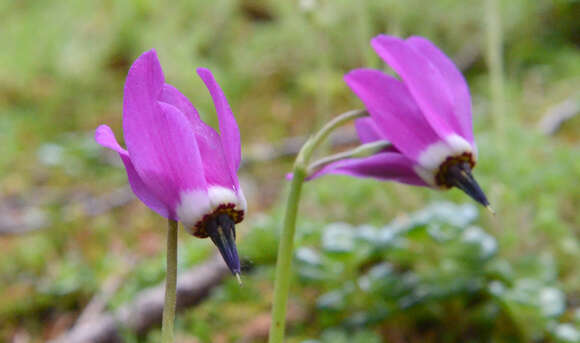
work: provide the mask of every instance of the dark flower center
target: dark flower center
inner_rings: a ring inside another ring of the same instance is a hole
[[[236,224],[241,222],[244,218],[244,210],[235,210],[236,204],[231,203],[220,205],[212,212],[203,216],[203,218],[196,223],[192,231],[193,235],[199,238],[206,238],[210,236],[207,230],[207,226],[210,221],[214,220],[221,215],[224,214],[231,218],[232,222]]]
[[[460,155],[448,157],[440,166],[435,178],[437,185],[442,187],[449,188],[456,186],[450,178],[450,170],[455,169],[460,165],[467,163],[471,171],[475,166],[475,161],[471,152],[466,152]]]
[[[449,158],[442,164],[436,176],[437,184],[446,188],[457,187],[477,202],[489,208],[489,203],[484,193],[471,173],[475,163],[471,153],[465,153],[461,155]]]
[[[230,271],[235,275],[239,275],[241,271],[240,262],[235,241],[236,237],[235,227],[235,223],[232,217],[225,213],[221,213],[216,216],[211,218],[206,224],[205,229],[212,241],[218,248],[218,249]]]

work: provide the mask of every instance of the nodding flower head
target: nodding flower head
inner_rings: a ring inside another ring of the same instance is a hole
[[[421,37],[411,37],[405,40],[387,35],[380,35],[371,40],[372,46],[382,59],[400,76],[401,80],[377,70],[367,69],[356,69],[345,75],[345,81],[364,104],[371,117],[358,119],[355,124],[360,140],[364,143],[386,140],[392,143],[391,147],[369,157],[343,160],[327,165],[312,176],[316,177],[328,173],[345,174],[360,177],[368,177],[442,189],[457,187],[482,205],[489,208],[489,201],[471,174],[477,162],[477,151],[473,135],[470,93],[465,79],[452,61],[431,42]]]
[[[139,199],[152,210],[164,217],[181,222],[190,233],[199,238],[210,237],[219,249],[227,265],[234,274],[240,274],[240,265],[235,243],[235,224],[242,221],[246,210],[246,201],[238,180],[237,173],[241,158],[240,133],[233,114],[221,89],[209,70],[201,68],[196,70],[207,87],[215,105],[219,121],[220,134],[202,121],[197,111],[187,98],[174,87],[165,82],[163,72],[155,51],[151,50],[140,56],[129,70],[124,89],[123,114],[123,131],[127,151],[118,144],[112,131],[107,125],[97,127],[95,138],[98,143],[117,152],[124,163],[131,188]]]

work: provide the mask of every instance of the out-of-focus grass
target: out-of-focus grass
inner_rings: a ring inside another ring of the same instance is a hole
[[[121,139],[122,86],[130,63],[143,51],[156,47],[168,80],[189,96],[207,122],[217,124],[210,98],[194,71],[196,67],[210,67],[227,95],[239,123],[244,144],[276,144],[286,137],[310,133],[333,114],[361,106],[342,81],[342,74],[355,67],[384,67],[368,46],[369,39],[377,33],[418,34],[432,39],[447,53],[469,63],[466,73],[473,95],[475,129],[480,159],[475,173],[498,213],[495,217],[483,212],[476,223],[497,239],[500,255],[517,278],[543,279],[565,291],[568,310],[558,320],[577,324],[580,282],[575,265],[579,258],[580,158],[578,117],[566,123],[558,134],[546,138],[535,127],[549,106],[570,98],[579,99],[580,69],[578,1],[503,1],[506,112],[501,119],[505,131],[501,138],[491,125],[488,83],[484,55],[483,8],[472,2],[376,1],[183,1],[165,5],[151,1],[57,2],[24,1],[0,3],[2,23],[0,61],[0,201],[11,210],[0,215],[13,215],[27,206],[38,207],[49,227],[41,231],[22,236],[0,238],[4,258],[0,262],[0,336],[7,340],[16,332],[28,332],[37,342],[67,327],[109,276],[118,273],[129,257],[139,261],[109,305],[112,309],[133,296],[138,290],[163,280],[162,245],[166,223],[137,201],[98,217],[85,218],[76,203],[88,195],[105,194],[125,183],[124,170],[109,164],[117,159],[92,143],[92,130],[100,123],[110,124]],[[284,185],[284,167],[264,163],[243,173],[250,200],[250,215],[241,228],[241,251],[255,267],[241,290],[229,281],[200,307],[179,318],[178,327],[182,335],[195,335],[203,342],[240,337],[251,320],[268,314],[272,274],[283,193],[271,210],[264,205],[279,196],[276,187]],[[443,200],[466,201],[460,191],[441,192],[336,176],[313,181],[305,187],[299,231],[307,233],[309,223],[344,221],[357,225],[367,223],[382,225],[430,202]],[[209,243],[182,235],[180,258],[182,269],[203,260],[213,249]],[[308,336],[331,342],[343,333],[325,332],[326,323],[301,318],[289,332],[295,341]],[[301,282],[293,291],[293,302],[311,310],[318,294]],[[526,334],[536,330],[525,320],[515,325]],[[375,325],[359,335],[382,335]],[[475,319],[463,323],[467,329],[479,323]]]

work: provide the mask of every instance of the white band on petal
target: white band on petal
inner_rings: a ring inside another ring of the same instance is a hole
[[[440,167],[447,158],[451,157],[458,156],[464,153],[471,153],[476,160],[477,154],[474,148],[463,138],[456,134],[446,137],[445,141],[440,141],[432,144],[420,154],[417,163],[419,164],[414,167],[414,171],[427,183],[432,186],[436,186],[436,182],[435,177]]]
[[[428,170],[423,168],[418,165],[414,165],[413,169],[418,176],[430,186],[435,187],[437,187],[436,180],[435,181],[436,172],[435,170],[435,174],[432,170]]]
[[[241,188],[239,188],[238,191],[238,202],[236,208],[237,210],[241,210],[245,212],[247,209],[247,202],[244,194]]]
[[[182,192],[180,196],[180,202],[177,208],[176,212],[179,219],[187,230],[194,234],[194,227],[207,216],[211,215],[221,206],[229,205],[233,206],[233,210],[242,212],[240,219],[243,218],[243,213],[246,209],[246,200],[241,189],[236,193],[234,190],[219,186],[210,186],[207,192],[195,190]]]
[[[454,155],[459,155],[463,153],[467,152],[471,153],[475,161],[477,161],[477,150],[475,146],[470,144],[469,142],[462,137],[458,135],[451,135],[446,138],[447,142],[454,152]]]
[[[180,201],[177,207],[176,212],[179,219],[186,228],[191,228],[207,214],[213,210],[213,207],[210,203],[210,199],[206,191],[194,190],[181,192],[180,197]]]
[[[238,198],[234,190],[219,186],[211,186],[208,190],[209,198],[213,209],[220,205],[227,204],[238,204]]]

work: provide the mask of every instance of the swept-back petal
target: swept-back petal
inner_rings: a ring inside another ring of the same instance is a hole
[[[181,93],[177,88],[169,84],[165,83],[162,87],[161,91],[158,98],[158,101],[164,102],[172,105],[179,109],[196,127],[199,123],[204,124],[200,117],[198,112],[196,109],[186,96]]]
[[[198,74],[205,84],[209,91],[213,100],[219,120],[219,126],[222,145],[225,152],[227,162],[230,167],[233,176],[239,168],[241,157],[240,132],[234,116],[232,112],[225,96],[222,90],[209,70],[204,68],[197,69]]]
[[[380,35],[372,39],[371,44],[380,57],[399,74],[430,124],[442,137],[461,132],[461,126],[453,112],[453,100],[451,92],[438,69],[424,56],[400,38],[384,35]]]
[[[461,131],[457,132],[471,143],[474,141],[472,123],[471,100],[468,86],[465,79],[452,60],[431,42],[423,37],[413,36],[406,40],[407,44],[411,46],[429,60],[439,71],[451,93],[453,101],[453,113],[457,119]]]
[[[125,88],[123,116],[123,129],[129,154],[135,168],[143,181],[158,199],[171,206],[173,212],[180,201],[182,192],[193,190],[207,193],[207,186],[203,170],[200,154],[191,123],[181,111],[174,106],[166,103],[157,101],[164,84],[164,79],[160,64],[154,51],[148,51],[138,58],[131,68],[127,77]]]
[[[365,118],[360,118],[355,121],[355,127],[359,138],[362,143],[369,143],[381,140],[386,140],[386,138],[382,135],[380,130],[378,126],[370,116]]]
[[[213,128],[202,121],[197,111],[188,99],[174,87],[166,83],[163,87],[159,100],[172,105],[179,109],[191,121],[203,163],[205,177],[208,185],[217,185],[229,188],[233,187],[238,188],[239,185],[237,175],[231,171],[227,163],[220,138],[217,132]]]
[[[402,154],[395,152],[383,152],[364,158],[348,159],[335,162],[326,166],[312,175],[309,179],[313,179],[326,174],[340,174],[366,178],[372,178],[384,181],[394,181],[407,184],[421,186],[426,186],[426,183],[418,176],[413,172],[413,162]]]
[[[428,123],[406,87],[398,80],[377,70],[365,69],[356,69],[345,75],[345,81],[364,104],[383,137],[390,142],[400,151],[411,159],[416,160],[424,150],[432,144],[438,142],[441,138]]]
[[[170,211],[168,210],[168,206],[158,199],[147,187],[136,171],[129,157],[128,152],[119,145],[111,129],[106,125],[100,125],[95,132],[95,139],[97,143],[118,153],[122,160],[125,166],[130,186],[137,197],[148,207],[160,215],[167,218],[170,217]],[[170,219],[177,219],[173,217]]]
[[[164,84],[164,77],[161,66],[157,57],[155,50],[151,50],[142,54],[132,65],[128,73],[124,89],[123,129],[125,136],[125,140],[130,147],[132,139],[132,137],[127,137],[132,135],[135,125],[131,125],[136,122],[142,122],[146,125],[152,122],[158,114],[156,113],[154,104],[155,104]]]
[[[157,116],[150,118],[145,117],[141,120],[133,122],[130,120],[125,126],[129,154],[136,169],[144,182],[157,198],[170,206],[173,212],[181,201],[181,196],[183,192],[194,190],[198,192],[207,193],[207,186],[203,170],[203,165],[191,123],[186,118],[175,106],[160,102],[154,105]]]

